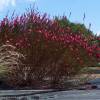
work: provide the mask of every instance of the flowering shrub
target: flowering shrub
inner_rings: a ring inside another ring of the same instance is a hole
[[[7,19],[9,18],[4,18],[4,19],[0,24],[0,43],[3,44],[7,41],[12,45],[16,47],[19,52],[25,55],[26,59],[25,58],[22,62],[24,66],[25,65],[24,69],[27,69],[25,74],[26,76],[24,80],[25,85],[29,85],[30,87],[30,83],[33,87],[33,83],[35,86],[38,82],[42,82],[48,79],[52,83],[60,83],[62,80],[78,73],[82,68],[90,66],[95,66],[98,62],[100,58],[99,54],[100,53],[96,51],[99,50],[99,41],[98,43],[94,43],[92,42],[98,40],[96,39],[98,38],[93,35],[89,34],[88,36],[85,36],[84,33],[79,30],[78,30],[74,32],[71,27],[72,26],[67,26],[67,25],[63,27],[61,26],[58,20],[54,19],[55,20],[48,19],[46,14],[45,13],[42,17],[39,13],[33,11],[32,9],[31,12],[26,13],[21,16],[11,20]],[[23,83],[23,80],[17,76],[16,75],[16,80],[18,77],[19,81],[19,83],[17,82],[19,85]],[[23,70],[21,70],[22,66],[20,66],[18,70],[19,73],[22,73]],[[21,79],[22,82],[20,82]],[[36,84],[34,83],[37,82]]]

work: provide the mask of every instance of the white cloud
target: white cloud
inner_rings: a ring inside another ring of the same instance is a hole
[[[98,37],[100,35],[100,31],[99,30],[96,34]]]
[[[16,0],[11,0],[11,5],[14,6],[16,5]]]
[[[2,10],[9,6],[15,6],[16,4],[16,0],[0,0],[0,11],[4,11]]]
[[[21,0],[0,0],[0,12],[1,12],[6,8],[10,6],[15,7],[16,6],[16,2]],[[30,2],[34,2],[38,0],[25,0],[25,1]],[[24,4],[24,0],[23,1]]]

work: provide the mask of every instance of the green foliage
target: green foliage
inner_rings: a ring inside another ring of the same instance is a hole
[[[60,18],[56,16],[55,19],[59,24],[60,26],[64,28],[64,27],[67,28],[65,27],[70,27],[70,29],[71,29],[73,33],[77,33],[77,35],[80,31],[81,34],[84,34],[84,36],[93,35],[93,32],[86,28],[84,24],[77,23],[73,23],[68,20],[66,16],[64,16]]]

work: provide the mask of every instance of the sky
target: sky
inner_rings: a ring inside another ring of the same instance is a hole
[[[29,5],[33,6],[35,4],[36,9],[38,9],[38,10],[41,14],[46,13],[49,15],[47,16],[52,18],[54,16],[61,16],[66,15],[69,20],[76,23],[83,23],[85,24],[87,28],[89,28],[89,24],[91,24],[91,29],[95,34],[100,35],[100,11],[99,13],[100,9],[100,0],[0,0],[0,20],[2,20],[7,14],[10,17],[15,10],[15,14],[18,15],[22,14],[22,13],[26,12],[26,8],[27,9],[31,6]],[[84,22],[83,20],[84,14],[85,16]],[[71,11],[71,15],[69,18],[70,13]]]

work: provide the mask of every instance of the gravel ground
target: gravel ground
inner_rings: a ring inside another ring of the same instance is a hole
[[[100,100],[100,90],[72,90],[74,91],[70,90],[72,91],[65,91],[53,93],[40,95],[40,99],[38,100]]]
[[[33,90],[30,91],[30,90],[25,91],[21,90],[23,91],[18,90],[14,91],[13,90],[11,91],[0,91],[0,97],[1,95],[0,100],[100,100],[100,90],[77,90],[63,91],[55,92],[45,93],[32,95],[22,96],[16,96],[10,97],[12,96],[2,97],[2,95],[9,95],[7,94],[11,95],[11,94],[15,95],[16,94],[27,93],[38,92]]]

